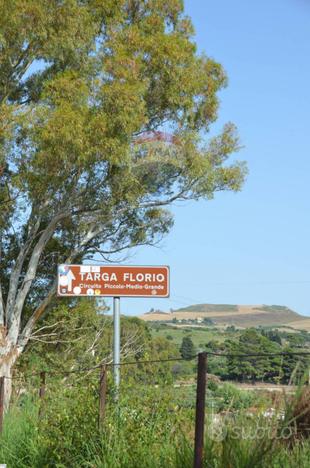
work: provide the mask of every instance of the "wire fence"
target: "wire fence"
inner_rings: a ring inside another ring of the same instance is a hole
[[[121,363],[105,362],[92,366],[78,369],[42,369],[38,371],[17,375],[0,377],[0,433],[3,427],[4,405],[4,397],[5,379],[10,380],[23,386],[26,382],[30,383],[33,378],[40,378],[35,382],[36,390],[40,402],[39,409],[39,418],[43,417],[49,377],[57,377],[69,378],[70,375],[81,375],[94,377],[94,372],[99,371],[99,376],[97,375],[96,379],[98,406],[98,426],[101,427],[104,423],[106,415],[108,384],[108,372],[112,370],[115,366],[123,368],[123,373],[126,373],[125,369],[133,367],[137,370],[142,368],[145,370],[154,368],[154,365],[160,365],[188,361],[195,362],[197,369],[197,378],[187,387],[191,387],[190,392],[187,397],[191,399],[191,407],[196,410],[193,414],[195,421],[195,458],[194,467],[201,467],[203,452],[205,417],[206,397],[206,391],[208,371],[208,357],[242,360],[248,358],[300,357],[305,357],[310,356],[310,351],[289,351],[274,353],[231,353],[209,352],[210,351],[196,354],[186,359],[181,357],[171,357],[164,359],[137,360],[120,362]],[[142,372],[139,383],[136,387],[135,392],[141,392],[148,387],[153,389],[159,387],[154,380],[154,375],[150,371],[151,382],[148,382],[148,376]],[[114,391],[114,396],[111,401],[117,404],[117,399]],[[183,392],[179,396],[184,402],[186,399]],[[167,387],[172,385],[175,389],[175,382],[171,382]],[[176,390],[171,395],[177,395]],[[159,391],[158,397],[162,396]],[[163,373],[166,369],[162,369]]]
[[[121,362],[116,364],[112,362],[104,362],[95,366],[79,369],[57,370],[52,370],[42,369],[42,370],[19,376],[6,376],[0,377],[0,379],[16,380],[21,379],[25,380],[30,377],[36,376],[40,376],[43,372],[47,375],[66,375],[80,373],[86,373],[100,369],[103,365],[107,368],[130,366],[134,365],[138,365],[173,362],[190,361],[198,358],[199,353],[186,358],[178,357],[174,357],[165,359],[145,360],[140,360]],[[203,353],[209,356],[227,358],[237,358],[239,359],[251,357],[265,357],[306,356],[310,356],[310,352],[303,352],[305,351],[298,352],[294,351],[271,353],[245,353],[241,354],[235,353],[227,353],[211,352],[210,351]]]

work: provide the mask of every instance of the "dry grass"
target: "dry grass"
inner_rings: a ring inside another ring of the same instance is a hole
[[[310,318],[306,318],[301,320],[291,322],[290,321],[289,326],[299,330],[305,330],[310,332]]]
[[[291,419],[290,426],[295,429],[292,431],[294,440],[299,439],[305,439],[310,438],[310,386],[303,386],[289,405],[289,415]]]
[[[287,325],[292,328],[310,331],[310,318],[306,318],[287,308],[267,307],[263,305],[240,305],[236,306],[236,310],[232,310],[230,305],[226,310],[217,311],[215,305],[212,311],[212,305],[206,304],[206,311],[201,310],[201,304],[197,306],[200,310],[195,311],[194,306],[190,306],[190,310],[183,309],[169,313],[148,313],[141,316],[141,319],[147,321],[164,321],[196,319],[206,317],[210,319],[217,325],[223,326],[228,325],[235,325],[241,328],[263,325],[276,326],[280,326]]]

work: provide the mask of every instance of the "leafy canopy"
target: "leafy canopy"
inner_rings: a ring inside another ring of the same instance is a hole
[[[165,207],[177,200],[212,198],[215,192],[222,190],[240,190],[246,169],[241,163],[227,164],[228,157],[239,148],[234,125],[228,123],[217,137],[204,140],[217,116],[218,106],[217,92],[227,84],[226,76],[220,64],[205,55],[198,55],[193,40],[193,27],[183,11],[183,2],[179,0],[25,0],[0,0],[0,215],[2,295],[7,324],[12,322],[14,300],[26,301],[26,310],[34,310],[52,289],[55,264],[66,261],[78,261],[98,253],[107,261],[113,253],[141,244],[152,244],[168,231],[173,222],[171,214]],[[42,313],[41,308],[33,321]]]

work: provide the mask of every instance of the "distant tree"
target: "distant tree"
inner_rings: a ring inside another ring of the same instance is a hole
[[[207,325],[211,325],[210,326],[214,325],[214,323],[210,318],[204,317],[203,319],[203,323]]]
[[[287,335],[287,341],[291,347],[300,348],[302,348],[306,343],[306,336],[300,333],[291,333]]]
[[[207,353],[208,352],[217,352],[222,349],[223,346],[222,345],[219,341],[212,339],[214,340],[211,340],[205,345]]]
[[[195,348],[192,340],[190,336],[185,336],[187,337],[183,337],[182,342],[180,349],[180,352],[183,359],[190,359],[194,356],[195,352]]]
[[[281,345],[282,343],[281,336],[278,330],[265,330],[263,329],[261,333],[262,333],[263,337],[264,336],[270,340],[275,342]]]
[[[208,366],[209,372],[223,378],[227,377],[227,360],[225,357],[215,356],[209,355],[208,360]],[[205,346],[205,351],[209,353],[225,353],[225,347],[223,343],[212,338]]]
[[[269,357],[264,356],[260,357],[253,357],[249,356],[241,359],[237,357],[228,357],[228,375],[230,379],[245,380],[273,380],[279,376],[280,367],[281,361],[279,356]],[[263,336],[254,329],[248,329],[242,332],[238,340],[226,340],[225,342],[226,350],[232,354],[245,354],[276,353],[281,351],[281,347],[276,343]]]
[[[281,363],[280,382],[286,384],[290,382],[294,384],[299,384],[305,375],[305,373],[309,372],[310,365],[310,361],[309,356],[300,356],[292,354],[282,357]],[[293,348],[288,346],[282,349],[286,353],[297,351]]]

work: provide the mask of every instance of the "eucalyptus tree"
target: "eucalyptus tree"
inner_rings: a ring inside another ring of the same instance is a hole
[[[218,102],[217,93],[226,83],[226,76],[220,64],[208,57],[197,53],[191,22],[185,14],[181,0],[0,0],[0,241],[1,251],[0,292],[0,375],[10,376],[14,363],[25,347],[38,320],[48,311],[55,295],[55,270],[58,262],[81,261],[97,253],[106,261],[111,260],[111,255],[142,244],[152,244],[168,232],[174,221],[168,207],[174,201],[207,198],[222,190],[240,190],[246,170],[240,162],[227,163],[229,156],[239,148],[234,126],[228,123],[219,135],[206,139],[210,126],[217,118]],[[10,393],[10,380],[6,378],[6,395]]]

